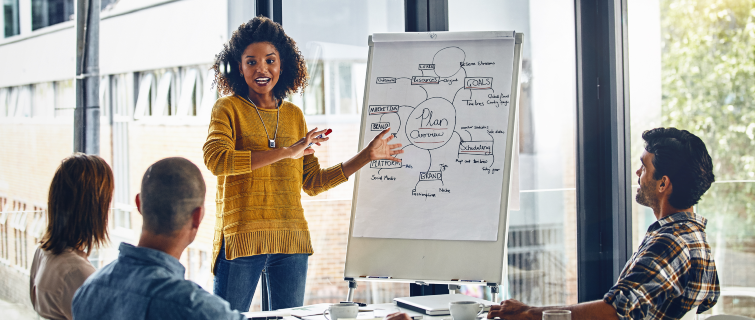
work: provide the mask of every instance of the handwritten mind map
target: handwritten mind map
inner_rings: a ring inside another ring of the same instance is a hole
[[[354,229],[354,237],[402,238],[495,241],[497,235],[510,106],[514,40],[485,40],[406,42],[378,42],[374,44],[371,73],[369,79],[369,95],[364,117],[364,145],[380,131],[389,128],[395,142],[403,144],[402,162],[383,160],[372,161],[369,166],[360,171]]]

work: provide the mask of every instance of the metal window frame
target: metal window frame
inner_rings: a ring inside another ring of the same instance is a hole
[[[404,0],[405,14],[405,32],[449,31],[448,0]],[[440,284],[430,284],[424,285],[414,284],[410,284],[410,296],[418,296],[444,294],[450,293],[449,286]]]
[[[631,209],[630,142],[627,39],[627,0],[575,0],[575,13],[577,80],[576,149],[577,197],[578,301],[583,302],[599,299],[613,286],[624,265],[631,255]]]
[[[449,31],[448,4],[448,0],[404,0],[405,14],[405,32],[416,32],[439,31]]]
[[[100,138],[99,71],[99,36],[100,14],[100,1],[86,0],[77,0],[76,9],[76,40],[77,46],[76,59],[76,107],[74,111],[74,151],[97,155],[100,153]]]
[[[275,22],[282,25],[282,0],[255,0],[255,12],[257,16],[264,16],[270,18]]]

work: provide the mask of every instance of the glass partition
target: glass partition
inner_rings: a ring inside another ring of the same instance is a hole
[[[574,6],[571,1],[523,1],[449,0],[449,31],[482,31],[495,30],[524,32],[523,60],[519,108],[519,142],[520,162],[519,166],[520,210],[510,212],[508,255],[508,283],[502,288],[504,298],[512,298],[531,305],[553,305],[572,304],[577,302],[576,197],[575,184],[575,118],[576,98]],[[482,296],[482,292],[476,287],[462,288],[467,294]]]
[[[634,171],[639,167],[639,157],[643,150],[642,131],[657,127],[674,127],[687,130],[703,139],[713,160],[716,181],[695,208],[695,212],[707,218],[707,239],[712,248],[723,295],[711,313],[755,316],[755,274],[747,270],[755,264],[755,169],[755,106],[753,98],[755,78],[755,60],[753,54],[755,23],[755,5],[752,1],[674,0],[630,0],[628,4],[632,153],[631,158]],[[635,204],[633,208],[633,237],[635,250],[642,239],[648,226],[656,220],[651,209]]]
[[[339,115],[358,114],[361,108],[364,91],[368,46],[368,35],[378,32],[404,32],[404,5],[402,0],[359,1],[338,0],[316,1],[293,0],[283,2],[283,14],[282,21],[286,33],[296,41],[300,50],[305,57],[310,78],[309,85],[302,95],[292,95],[290,100],[301,107],[306,115]]]
[[[368,56],[368,35],[380,32],[404,32],[404,0],[359,1],[345,0],[310,1],[302,0],[287,0],[282,2],[282,24],[287,34],[295,41],[306,60],[308,72],[310,76],[308,85],[303,94],[297,93],[290,96],[289,100],[301,108],[306,116],[308,128],[332,128],[333,132],[328,142],[316,150],[321,166],[332,166],[353,156],[357,151],[365,82]],[[302,201],[306,218],[308,222],[315,254],[310,257],[304,305],[310,304],[341,301],[345,299],[348,287],[343,279],[354,178],[346,183],[315,197],[302,194]],[[409,285],[399,283],[360,283],[353,300],[370,303],[386,303],[399,296],[409,296]],[[259,294],[262,290],[257,290],[252,305],[253,310],[259,308]]]

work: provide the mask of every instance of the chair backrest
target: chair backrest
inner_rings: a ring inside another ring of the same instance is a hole
[[[734,315],[715,315],[710,317],[706,318],[706,320],[755,320],[755,319],[747,317]]]
[[[696,315],[697,313],[697,308],[693,308],[684,315],[680,320],[696,320],[695,314]]]

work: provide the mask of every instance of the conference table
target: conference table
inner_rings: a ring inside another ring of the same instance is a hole
[[[263,320],[264,318],[273,319],[292,320],[329,320],[322,313],[331,303],[325,303],[308,306],[304,306],[299,308],[282,309],[274,311],[258,312],[251,312],[243,313],[247,318]],[[407,309],[398,307],[393,303],[383,303],[381,304],[369,304],[364,307],[360,307],[360,311],[357,320],[366,320],[381,319],[389,314],[397,312],[403,312],[414,319],[433,320],[452,320],[450,315],[431,316]],[[483,313],[480,317],[484,319],[488,313]]]

